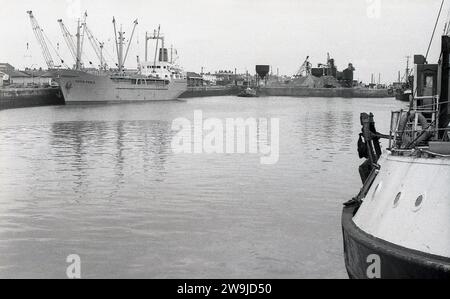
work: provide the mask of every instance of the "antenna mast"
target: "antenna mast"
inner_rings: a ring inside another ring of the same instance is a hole
[[[409,76],[410,72],[409,63],[411,56],[407,56],[406,59],[407,57],[407,64],[405,78],[407,84],[409,81]]]

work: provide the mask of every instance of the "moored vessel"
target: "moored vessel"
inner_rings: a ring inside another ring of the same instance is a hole
[[[124,33],[121,28],[117,33],[115,19],[113,20],[117,46],[118,62],[117,64],[118,68],[113,70],[108,70],[101,68],[97,70],[83,70],[79,62],[81,59],[81,54],[77,54],[77,64],[75,70],[67,69],[61,69],[52,71],[56,80],[59,84],[65,99],[66,104],[77,103],[118,102],[147,101],[156,101],[175,100],[187,90],[187,80],[181,68],[174,64],[171,56],[171,61],[168,60],[167,50],[164,45],[164,40],[158,29],[158,34],[153,37],[146,37],[146,61],[140,63],[138,58],[138,69],[135,71],[126,70],[124,67],[135,29],[138,23],[135,20],[133,32],[129,41],[126,51],[124,51]],[[154,61],[148,61],[148,46],[147,41],[150,39],[162,40],[162,47],[158,49],[158,42],[156,48]],[[80,32],[78,32],[76,37],[80,38]]]
[[[75,103],[118,102],[147,101],[152,101],[175,100],[187,90],[187,82],[183,79],[176,79],[166,80],[158,78],[143,76],[139,74],[133,74],[129,75],[121,73],[114,74],[90,73],[82,71],[70,70],[54,70],[55,78],[60,85],[66,104]]]
[[[390,135],[383,135],[377,132],[372,114],[361,114],[361,121],[363,128],[359,143],[359,153],[361,158],[367,158],[360,168],[363,186],[359,194],[345,205],[342,216],[345,262],[348,273],[351,278],[365,279],[370,278],[393,279],[402,278],[415,279],[450,278],[450,128],[449,89],[450,37],[443,35],[441,57],[439,64],[428,64],[423,56],[419,65],[415,59],[414,78],[414,92],[409,110],[392,112]],[[380,142],[381,137],[389,139],[389,148],[382,154]]]
[[[241,91],[238,95],[238,97],[242,97],[251,98],[258,97],[257,92],[256,90],[249,87]]]
[[[40,106],[55,105],[64,105],[64,100],[63,96],[61,93],[59,88],[50,87],[30,88],[25,88],[0,88],[0,110],[7,109],[30,107]]]
[[[410,75],[411,68],[410,70],[410,56],[407,56],[406,69],[403,79],[404,79],[403,82],[400,76],[400,71],[399,74],[398,82],[394,83],[394,92],[396,100],[402,101],[405,102],[409,102],[412,95],[412,88],[413,82],[412,84],[413,76]]]

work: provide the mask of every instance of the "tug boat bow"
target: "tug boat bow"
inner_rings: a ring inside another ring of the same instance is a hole
[[[363,183],[363,187],[357,196],[345,204],[342,217],[345,263],[350,278],[366,279],[370,278],[393,279],[450,279],[450,122],[449,95],[450,37],[443,35],[441,59],[437,65],[428,64],[423,56],[416,55],[414,80],[415,92],[408,111],[392,111],[390,135],[382,135],[376,131],[373,115],[364,113],[361,116],[362,131],[358,145],[359,155],[367,160],[360,166],[360,172]],[[389,149],[382,154],[380,142],[382,138],[389,139]]]

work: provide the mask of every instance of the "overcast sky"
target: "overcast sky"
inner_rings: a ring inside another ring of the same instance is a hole
[[[439,8],[442,0],[224,0],[10,0],[0,0],[0,62],[9,62],[20,69],[26,66],[45,66],[40,49],[32,32],[27,10],[33,10],[38,21],[55,47],[59,44],[60,55],[68,62],[72,61],[56,20],[62,18],[73,33],[76,27],[76,20],[84,11],[88,11],[88,25],[99,40],[105,41],[109,56],[113,56],[113,36],[112,17],[115,16],[119,24],[123,24],[126,36],[130,36],[133,20],[139,18],[139,24],[126,65],[130,67],[136,67],[136,55],[144,56],[144,35],[146,30],[153,31],[160,23],[168,45],[173,44],[178,50],[181,64],[186,70],[200,72],[202,66],[208,71],[237,68],[241,72],[249,71],[254,73],[255,64],[270,64],[275,72],[278,67],[282,74],[293,75],[309,54],[314,65],[326,62],[327,51],[334,57],[340,71],[351,61],[356,68],[356,78],[368,82],[372,73],[382,73],[382,81],[394,81],[397,77],[397,72],[405,68],[405,56],[426,52]],[[448,13],[449,6],[446,2],[428,62],[433,63],[438,59],[440,39]],[[96,59],[86,40],[86,56],[95,63]],[[30,51],[26,48],[27,41],[30,45]]]

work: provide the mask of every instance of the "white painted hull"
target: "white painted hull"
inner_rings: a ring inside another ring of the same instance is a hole
[[[385,154],[380,161],[381,169],[377,177],[353,220],[357,227],[369,235],[404,248],[428,254],[446,258],[450,258],[450,158],[428,158],[402,157]]]
[[[164,101],[175,100],[183,93],[187,90],[187,81],[179,79],[172,80],[168,85],[161,82],[149,84],[132,84],[125,82],[115,82],[109,76],[92,74],[84,72],[68,70],[56,71],[55,78],[59,84],[67,104],[76,103],[91,103],[104,102],[108,103],[121,102],[148,101]]]

